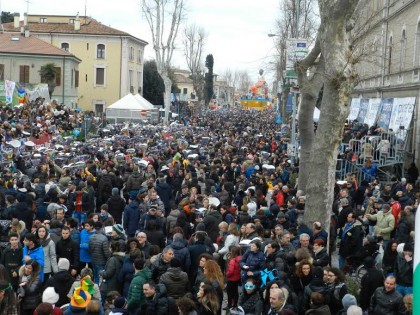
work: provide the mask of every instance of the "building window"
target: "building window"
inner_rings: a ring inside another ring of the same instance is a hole
[[[75,19],[69,19],[69,24],[74,24],[75,23]]]
[[[4,81],[4,64],[0,64],[0,80],[3,81]]]
[[[29,72],[30,66],[28,65],[21,65],[20,67],[19,78],[19,82],[22,83],[29,83]]]
[[[129,49],[129,60],[132,61],[134,60],[134,49],[135,48],[131,47]]]
[[[69,44],[67,43],[62,43],[61,45],[61,49],[62,49],[68,52],[69,50]]]
[[[77,69],[75,72],[75,88],[79,87],[79,72]]]
[[[97,47],[97,59],[105,59],[105,45],[103,44],[98,44]]]
[[[414,67],[420,67],[420,21],[417,25],[416,36],[415,44],[414,59]]]
[[[183,88],[183,94],[187,94],[188,92],[187,88]]]
[[[129,81],[130,93],[133,93],[134,92],[133,77],[133,70],[129,70]]]
[[[138,49],[137,63],[142,63],[143,55],[142,50],[140,49]]]
[[[137,74],[137,92],[140,93],[141,91],[141,80],[142,82],[141,78],[142,80],[141,72],[138,71]]]
[[[95,114],[98,116],[102,116],[102,115],[104,111],[104,104],[102,103],[95,103]]]
[[[95,81],[96,85],[101,86],[105,85],[105,68],[96,68],[96,79]]]
[[[61,86],[61,67],[55,67],[56,73],[56,86]]]
[[[387,55],[388,59],[387,72],[389,74],[391,73],[392,59],[392,51],[393,37],[391,36],[389,40],[388,51],[388,57]]]
[[[403,30],[401,39],[400,44],[400,65],[399,70],[402,71],[405,69],[405,65],[406,49],[407,43],[406,32],[407,31]]]
[[[40,18],[40,23],[48,23],[47,20],[47,18]]]

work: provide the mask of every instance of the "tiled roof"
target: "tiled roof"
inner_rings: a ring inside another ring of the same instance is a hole
[[[181,74],[174,74],[176,84],[177,83],[181,83],[192,84],[193,82],[193,80]]]
[[[39,33],[51,33],[74,34],[106,35],[123,36],[128,36],[136,38],[128,33],[121,31],[111,27],[105,25],[89,17],[89,18],[80,17],[80,30],[75,30],[74,24],[66,23],[39,23],[29,22],[28,24],[30,32]],[[23,21],[20,21],[19,29],[14,28],[14,22],[4,23],[3,26],[5,32],[14,31],[19,31],[23,25]],[[144,40],[138,39],[139,40],[146,43]]]
[[[80,60],[80,59],[68,52],[58,48],[34,36],[25,37],[18,33],[2,33],[0,36],[0,53],[26,54],[37,55],[64,56],[72,57]]]

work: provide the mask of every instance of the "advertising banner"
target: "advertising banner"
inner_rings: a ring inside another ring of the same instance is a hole
[[[360,102],[360,107],[358,115],[357,120],[359,123],[363,123],[365,122],[365,118],[367,114],[369,105],[369,99],[361,99]]]
[[[351,100],[350,111],[349,115],[347,119],[347,120],[352,121],[356,120],[358,116],[360,108],[360,103],[361,99],[360,98],[356,98]]]
[[[377,120],[379,109],[380,111],[381,99],[379,98],[371,98],[373,99],[369,99],[369,103],[368,110],[365,117],[364,123],[368,125],[369,127],[374,126]]]
[[[406,98],[395,98],[394,101],[392,114],[390,119],[389,128],[396,132],[398,129],[402,129],[397,133],[398,138],[404,140],[405,138],[411,122],[413,114],[415,102],[415,97],[408,97]]]
[[[394,99],[392,98],[386,98],[381,100],[381,107],[379,113],[377,126],[385,130],[388,130],[389,126],[389,124],[392,112]]]

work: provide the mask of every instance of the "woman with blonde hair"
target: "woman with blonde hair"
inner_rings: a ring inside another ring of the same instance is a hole
[[[215,315],[219,313],[220,307],[220,303],[216,291],[212,285],[202,282],[200,288],[197,294],[198,308],[198,314],[203,315]]]
[[[205,282],[211,283],[211,284],[216,291],[217,295],[219,299],[219,305],[221,305],[223,300],[223,299],[224,277],[222,273],[221,269],[217,262],[214,260],[207,260],[204,266],[203,277]]]
[[[229,251],[230,246],[234,246],[238,245],[239,241],[239,232],[236,223],[232,223],[228,225],[227,232],[228,234],[224,242],[224,246],[220,249],[219,248],[218,253],[219,255],[223,255],[223,258],[226,262]],[[222,222],[221,224],[224,223],[228,224],[226,222]],[[220,229],[220,224],[219,227]]]

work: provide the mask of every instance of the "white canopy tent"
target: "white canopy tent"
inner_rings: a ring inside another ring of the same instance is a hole
[[[107,119],[111,122],[118,123],[130,121],[154,120],[158,118],[158,110],[149,102],[140,95],[133,95],[130,93],[106,108],[106,115]]]

